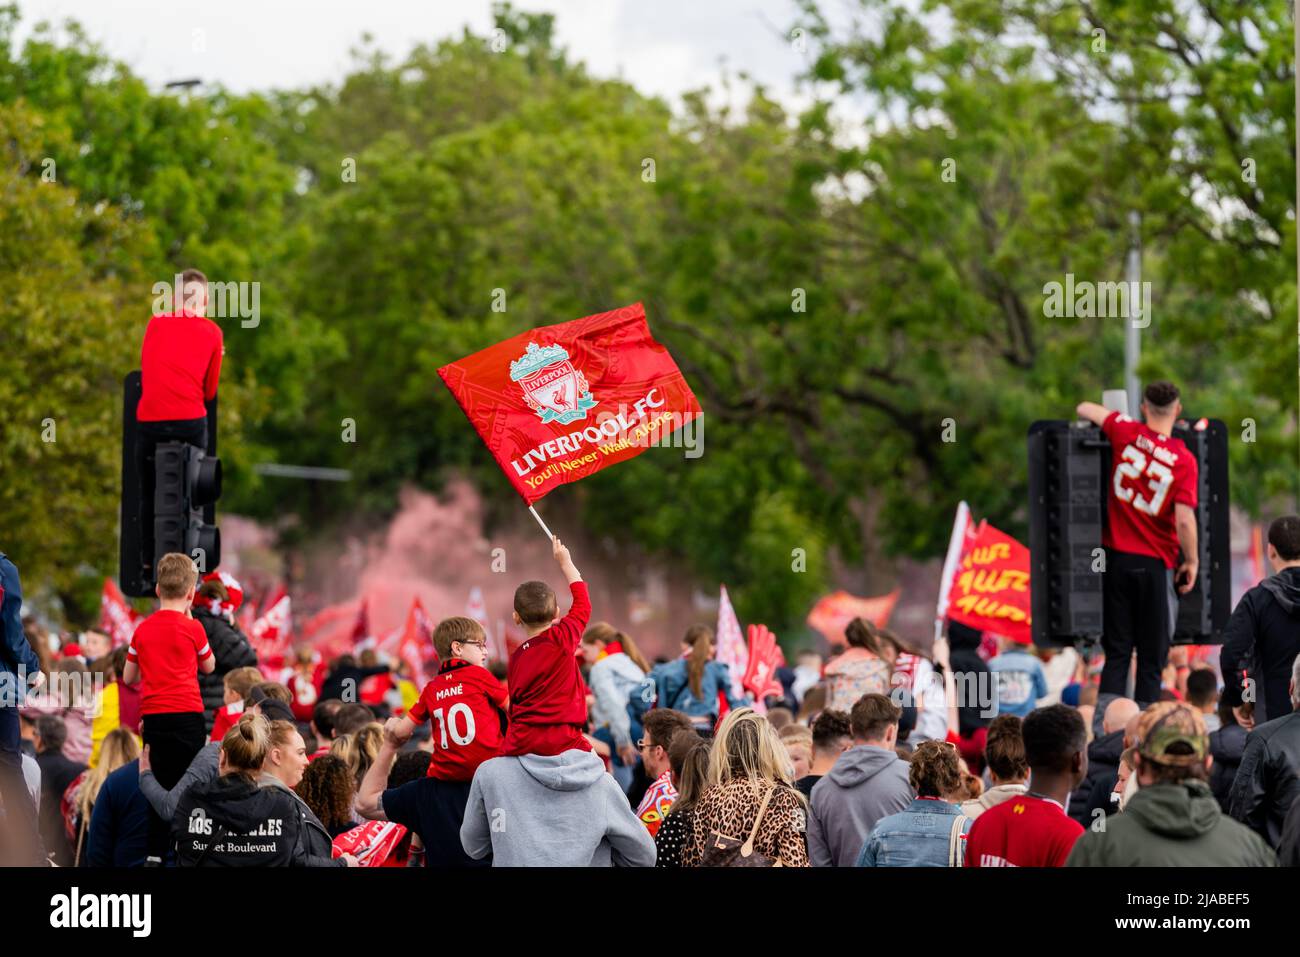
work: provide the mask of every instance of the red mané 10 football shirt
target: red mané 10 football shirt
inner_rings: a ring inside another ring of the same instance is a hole
[[[128,648],[127,661],[137,663],[141,673],[141,715],[204,712],[197,678],[198,663],[212,654],[205,632],[201,624],[180,612],[164,609],[151,614],[136,629]]]
[[[1112,475],[1103,545],[1121,552],[1160,558],[1169,569],[1177,565],[1179,549],[1174,513],[1177,502],[1196,508],[1198,473],[1196,461],[1180,439],[1163,436],[1146,425],[1113,411],[1104,421],[1102,428],[1112,447]]]
[[[424,686],[419,699],[409,712],[410,719],[417,724],[432,720],[432,756],[427,773],[427,777],[451,781],[470,781],[480,763],[498,755],[503,740],[507,694],[500,682],[487,669],[453,657],[442,664],[437,676]]]

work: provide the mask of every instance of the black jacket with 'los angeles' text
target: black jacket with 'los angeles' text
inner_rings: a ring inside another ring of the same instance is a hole
[[[173,816],[171,832],[175,843],[177,864],[182,867],[238,867],[291,866],[299,840],[300,814],[292,796],[276,788],[264,788],[243,775],[228,774],[211,782],[191,787],[180,801]]]

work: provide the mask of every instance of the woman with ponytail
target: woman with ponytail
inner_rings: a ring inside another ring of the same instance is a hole
[[[682,641],[683,654],[678,660],[656,667],[653,672],[656,688],[656,707],[671,708],[687,714],[698,732],[711,738],[721,712],[721,698],[732,709],[749,706],[749,698],[732,694],[730,669],[723,663],[714,660],[714,632],[706,626],[696,625],[688,629]]]
[[[844,630],[848,648],[828,663],[824,673],[827,690],[826,708],[849,713],[857,701],[866,694],[889,694],[892,665],[898,653],[893,643],[883,638],[873,625],[861,618],[854,618]]]
[[[292,866],[306,863],[297,852],[300,839],[301,818],[297,798],[278,787],[259,787],[259,780],[272,748],[272,723],[259,714],[246,714],[223,736],[218,759],[218,779],[191,787],[177,805],[170,827],[179,866],[241,867],[246,866]]]
[[[594,737],[613,746],[616,756],[611,762],[614,775],[626,792],[631,783],[632,773],[639,756],[633,742],[640,738],[642,731],[640,721],[633,718],[644,712],[644,707],[628,707],[641,704],[643,688],[652,688],[645,678],[651,667],[632,639],[606,622],[597,622],[588,627],[582,637],[580,645],[584,660],[589,667],[588,683],[596,699],[591,712],[592,725],[597,729]]]

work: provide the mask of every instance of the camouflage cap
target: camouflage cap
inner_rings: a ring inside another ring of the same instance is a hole
[[[1209,751],[1208,735],[1202,715],[1189,705],[1179,702],[1160,702],[1149,707],[1140,718],[1137,731],[1139,742],[1137,750],[1144,758],[1159,764],[1173,766],[1191,766],[1203,762]]]

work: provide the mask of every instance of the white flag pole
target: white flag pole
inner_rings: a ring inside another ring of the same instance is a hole
[[[528,510],[536,520],[542,529],[552,541],[555,537],[551,532],[533,506],[530,505]]]
[[[957,508],[951,537],[942,572],[940,590],[936,610],[934,640],[941,638],[943,622],[947,612],[951,587],[961,553],[965,532],[970,520],[970,514],[968,504],[961,500]]]

